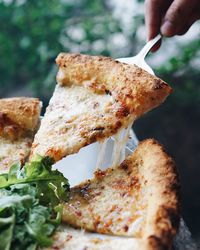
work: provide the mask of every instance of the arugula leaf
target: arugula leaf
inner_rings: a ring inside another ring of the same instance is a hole
[[[50,237],[56,228],[61,222],[62,206],[62,202],[68,200],[69,196],[69,186],[68,181],[58,170],[52,170],[52,160],[49,158],[44,158],[37,156],[31,162],[26,164],[23,169],[19,164],[14,164],[10,169],[9,174],[0,174],[0,250],[20,250],[25,249],[34,250],[39,246],[43,247],[51,245],[51,239]]]
[[[32,160],[31,164],[27,162],[22,170],[20,164],[14,164],[10,169],[9,173],[0,175],[0,188],[5,188],[10,186],[11,185],[19,183],[37,182],[41,181],[48,182],[49,188],[53,190],[57,198],[60,199],[66,200],[69,198],[65,195],[67,190],[68,191],[69,191],[69,187],[68,180],[57,170],[52,170],[51,167],[53,163],[53,161],[48,157],[43,158],[38,155]]]
[[[10,248],[11,243],[13,234],[13,230],[14,226],[15,216],[11,211],[7,211],[8,214],[6,218],[2,217],[0,212],[1,219],[0,217],[0,233],[1,231],[0,238],[0,249],[9,250]]]
[[[27,183],[33,183],[31,182],[37,183],[37,196],[45,202],[49,202],[49,199],[53,198],[52,202],[54,204],[61,200],[67,201],[69,197],[69,187],[68,180],[57,170],[52,170],[51,165],[52,167],[53,161],[48,157],[42,158],[41,156],[37,155],[30,163],[26,163],[22,170],[20,164],[15,164],[11,166],[10,171],[6,174],[0,174],[0,188],[6,188],[14,184]]]

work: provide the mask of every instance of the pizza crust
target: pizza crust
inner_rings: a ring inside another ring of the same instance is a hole
[[[142,240],[144,247],[138,249],[167,249],[171,246],[173,237],[176,234],[179,223],[180,206],[179,187],[176,170],[173,160],[167,155],[161,145],[154,140],[150,139],[140,143],[134,153],[118,167],[114,169],[109,169],[97,173],[94,179],[85,182],[72,189],[70,201],[64,205],[63,221],[75,228],[82,228],[90,231],[114,235],[129,236]],[[131,231],[129,229],[134,223],[134,218],[140,215],[142,218],[139,227]],[[118,208],[111,209],[114,203],[118,204]],[[130,180],[132,180],[132,186],[130,186]]]
[[[41,103],[38,98],[19,97],[16,97],[12,98],[8,98],[0,99],[0,113],[5,115],[14,123],[20,127],[25,130],[31,131],[33,132],[36,128],[38,124],[38,118],[40,114],[41,108]]]
[[[56,61],[59,67],[59,71],[57,75],[57,82],[64,87],[73,84],[81,85],[92,90],[94,92],[100,94],[104,94],[108,93],[113,96],[114,99],[119,102],[124,109],[123,112],[136,115],[138,117],[144,113],[157,106],[160,105],[171,92],[172,90],[166,83],[157,77],[150,74],[137,66],[123,63],[113,60],[112,58],[100,56],[94,56],[79,54],[74,54],[60,53],[57,58]]]
[[[146,225],[144,233],[144,238],[149,238],[156,242],[165,246],[169,246],[172,242],[172,238],[176,233],[178,228],[180,217],[180,185],[176,168],[174,161],[167,154],[162,146],[156,141],[152,139],[143,141],[139,144],[138,149],[134,151],[135,158],[142,162],[139,169],[140,175],[144,177],[146,181],[146,185],[148,190],[148,205]]]
[[[38,98],[34,98],[19,97],[17,98],[10,98],[0,99],[0,173],[8,172],[12,164],[19,162],[23,164],[28,157],[29,156],[34,134],[38,127],[39,123],[39,119],[41,108],[41,104]]]

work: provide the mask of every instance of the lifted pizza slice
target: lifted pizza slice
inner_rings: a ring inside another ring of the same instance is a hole
[[[25,159],[29,156],[30,150],[32,143],[34,134],[39,124],[39,119],[41,107],[40,101],[36,98],[17,97],[19,98],[8,98],[0,99],[0,172],[2,173],[8,171],[10,166],[16,162],[25,162]]]
[[[107,57],[83,55],[79,54],[67,54],[61,53],[56,60],[59,67],[57,78],[58,85],[57,85],[41,124],[40,128],[34,139],[31,155],[38,154],[52,157],[57,161],[66,156],[77,152],[83,147],[97,141],[101,141],[108,137],[117,134],[120,129],[126,128],[132,124],[134,120],[144,113],[161,104],[171,91],[170,87],[160,79],[133,65],[124,64]]]

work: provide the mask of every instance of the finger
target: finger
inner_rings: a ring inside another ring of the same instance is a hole
[[[145,20],[147,31],[147,40],[153,39],[160,31],[160,28],[163,14],[171,4],[172,0],[164,0],[166,1],[160,0],[146,0],[145,3]]]
[[[175,35],[186,27],[187,25],[185,20],[192,15],[193,9],[191,6],[194,6],[196,1],[194,0],[189,0],[191,1],[185,0],[177,0],[173,1],[164,17],[164,19],[163,23],[161,27],[161,31],[162,35],[170,37]]]
[[[157,34],[158,34],[161,21],[161,15],[160,11],[161,5],[161,0],[147,0],[145,3],[145,20],[147,31],[147,40],[153,39]]]
[[[147,0],[145,3],[145,20],[147,32],[147,40],[150,40],[154,38],[159,32],[161,21],[161,14],[159,10],[160,10],[161,1],[158,0],[156,1]],[[152,47],[151,52],[155,52],[156,51],[160,48],[161,44],[161,39],[157,44]]]
[[[194,22],[198,20],[200,16],[200,12],[193,14],[192,18],[191,16],[190,19],[186,25],[179,30],[177,31],[177,35],[181,36],[179,35],[184,35],[190,28]]]
[[[160,48],[162,41],[163,40],[159,40],[151,49],[151,52],[155,52]]]
[[[151,40],[152,39],[160,32],[160,28],[163,14],[167,9],[170,5],[173,0],[164,0],[166,1],[160,0],[146,0],[145,3],[145,20],[147,32],[147,40]],[[160,40],[152,47],[151,52],[155,52],[160,48],[162,41],[163,40]]]
[[[176,32],[178,36],[179,35],[183,35],[188,31],[191,26],[192,25],[187,25],[183,27],[182,26],[182,30],[181,28],[180,30]]]

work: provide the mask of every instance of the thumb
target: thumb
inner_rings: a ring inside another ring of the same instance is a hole
[[[176,0],[174,1],[173,1],[168,10],[165,16],[164,15],[163,23],[161,27],[161,33],[165,36],[173,36],[175,35],[186,26],[186,21],[187,19],[190,15],[192,10],[191,5],[191,1],[185,0]]]

